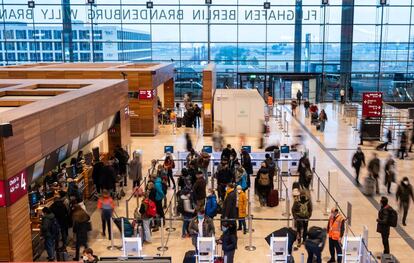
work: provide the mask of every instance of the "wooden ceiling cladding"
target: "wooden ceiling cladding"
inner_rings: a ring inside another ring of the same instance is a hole
[[[156,89],[160,85],[168,82],[167,86],[172,87],[166,94],[170,97],[166,100],[168,108],[174,106],[173,80],[174,78],[174,64],[168,63],[125,63],[44,63],[42,64],[36,64],[8,67],[0,67],[0,79],[121,79],[125,76],[128,81],[129,91],[150,90]],[[130,100],[129,104],[134,114],[131,114],[131,135],[155,135],[158,129],[157,102],[157,98],[155,97],[150,101]]]
[[[19,84],[12,87],[15,91],[26,89],[31,85],[84,85],[84,87],[77,90],[67,92],[47,99],[41,100],[4,112],[0,116],[0,123],[8,122],[12,124],[13,130],[13,137],[2,138],[2,144],[1,148],[4,165],[0,172],[0,179],[6,179],[13,176],[67,142],[98,123],[119,111],[123,112],[128,103],[127,91],[128,93],[127,81],[119,80],[0,80],[0,84]]]

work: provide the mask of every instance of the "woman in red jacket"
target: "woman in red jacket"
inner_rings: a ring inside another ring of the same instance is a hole
[[[173,185],[173,189],[177,188],[173,177],[173,170],[175,167],[175,165],[171,155],[169,154],[167,154],[163,165],[165,170],[167,171],[168,183],[168,187],[172,186],[171,185],[170,180],[172,180]]]

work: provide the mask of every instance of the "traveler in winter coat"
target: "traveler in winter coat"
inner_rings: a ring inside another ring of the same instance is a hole
[[[390,227],[389,223],[390,215],[390,207],[388,204],[388,198],[384,196],[383,196],[380,201],[381,207],[378,213],[377,224],[377,232],[381,234],[382,241],[384,248],[383,254],[390,254],[389,241]]]
[[[271,187],[271,189],[274,189],[273,180],[275,173],[276,169],[276,165],[272,157],[267,153],[265,156],[265,160],[267,168],[268,168]]]
[[[251,162],[251,158],[249,154],[246,150],[242,150],[241,157],[241,164],[242,166],[245,170],[247,174],[247,188],[250,188],[251,184],[250,179],[250,177],[253,173],[253,167]]]
[[[56,252],[55,249],[55,245],[56,241],[59,237],[59,227],[56,219],[55,216],[48,207],[44,207],[42,210],[42,214],[41,235],[43,236],[44,242],[44,246],[46,250],[49,262],[50,261],[54,261]]]
[[[208,195],[206,200],[205,213],[207,216],[213,219],[217,214],[217,207],[218,209],[217,199],[216,195],[213,189],[210,188],[208,191]]]
[[[399,203],[400,209],[404,210],[403,211],[403,215],[402,222],[403,226],[406,226],[406,220],[410,204],[410,199],[414,201],[414,197],[413,188],[409,181],[408,177],[404,177],[399,186],[398,187],[396,194],[396,198]]]
[[[403,131],[400,138],[400,147],[398,153],[398,155],[399,157],[401,153],[401,155],[400,159],[404,159],[408,154],[407,153],[407,149],[408,139],[407,135],[405,131]]]
[[[92,230],[91,228],[90,217],[86,212],[86,211],[79,206],[80,205],[75,205],[74,208],[72,215],[73,225],[73,230],[76,235],[76,242],[75,247],[76,251],[75,256],[73,260],[78,262],[79,258],[80,248],[82,246],[85,248],[89,247],[88,246],[88,232]]]
[[[203,151],[200,155],[198,159],[198,166],[201,171],[202,171],[205,178],[206,183],[208,184],[208,169],[210,162],[210,156],[207,152]]]
[[[269,173],[265,162],[261,162],[261,167],[257,173],[255,186],[256,188],[256,192],[259,198],[260,205],[262,206],[266,206],[267,202],[267,198],[271,188]]]
[[[172,155],[169,153],[168,152],[164,162],[163,166],[167,176],[168,180],[168,187],[172,186],[170,181],[172,181],[173,187],[174,190],[176,187],[175,181],[173,175],[173,169],[175,168],[175,164]]]
[[[228,184],[232,182],[232,173],[230,169],[229,168],[227,160],[222,160],[220,164],[217,169],[216,175],[217,181],[217,186],[218,196],[221,201],[223,201],[225,196],[225,189],[227,185]]]
[[[153,218],[152,216],[148,215],[148,211],[147,210],[150,202],[155,202],[149,198],[149,195],[147,191],[144,195],[144,199],[141,203],[139,211],[141,217],[143,229],[143,241],[147,243],[152,243],[151,233],[150,226],[152,222]]]
[[[305,242],[307,234],[308,225],[308,221],[312,215],[312,202],[304,192],[302,192],[298,201],[296,199],[292,207],[292,213],[294,220],[295,218],[295,223],[298,235],[297,236],[298,246],[300,246],[301,242]]]
[[[354,154],[352,160],[352,165],[354,168],[356,172],[356,181],[358,185],[359,183],[359,181],[360,169],[362,165],[364,166],[366,165],[365,160],[365,156],[363,152],[362,151],[361,147],[358,147],[356,152]]]
[[[193,190],[194,201],[196,204],[197,211],[198,210],[202,210],[200,209],[204,208],[206,195],[206,182],[203,173],[200,171],[198,171],[196,176],[197,178],[192,190]]]
[[[237,249],[237,235],[236,226],[235,222],[230,222],[228,223],[223,223],[222,229],[223,233],[220,239],[222,243],[222,247],[224,254],[224,262],[230,263],[234,263],[234,258],[235,252]]]
[[[230,183],[227,187],[226,192],[226,196],[224,200],[223,205],[222,218],[225,219],[237,219],[238,217],[238,213],[237,209],[238,205],[237,198],[237,192],[235,189],[234,185]]]
[[[238,163],[236,163],[235,168],[235,181],[236,185],[241,186],[242,190],[244,191],[248,188],[247,185],[247,174],[244,168]]]
[[[245,235],[247,230],[246,227],[246,221],[245,219],[247,215],[247,196],[245,192],[243,191],[241,186],[239,184],[237,187],[238,211],[238,216],[239,220],[238,221],[239,223],[238,230],[243,230],[243,232]]]
[[[183,204],[183,208],[184,210],[182,214],[183,218],[182,233],[182,238],[185,238],[190,236],[190,234],[188,228],[191,220],[194,216],[194,209],[192,206],[192,202],[190,198],[191,194],[190,191],[186,191],[185,189],[180,197],[182,200]]]
[[[323,132],[324,132],[325,128],[325,124],[327,120],[328,121],[327,115],[324,109],[322,109],[319,115],[320,127],[320,131]]]
[[[104,189],[105,189],[111,192],[111,191],[115,191],[116,175],[116,173],[113,166],[114,161],[112,160],[108,160],[110,161],[107,161],[102,169],[102,173],[100,177],[100,184],[103,190]]]
[[[129,166],[129,177],[133,182],[133,188],[140,186],[142,178],[142,153],[139,151],[135,151],[133,155],[133,159],[130,161]]]
[[[304,156],[300,158],[298,166],[299,178],[299,183],[303,189],[304,188],[309,189],[312,179],[312,172],[310,162],[307,156],[305,154]]]
[[[385,175],[384,179],[384,185],[386,185],[388,194],[391,194],[390,190],[391,186],[391,184],[395,182],[396,173],[395,162],[391,153],[386,161],[384,168]]]
[[[368,164],[368,168],[369,176],[371,176],[375,179],[376,183],[376,194],[379,194],[379,183],[378,181],[379,177],[380,165],[380,161],[378,158],[376,153],[373,153],[373,157]]]
[[[106,236],[106,225],[108,229],[108,236],[110,241],[111,239],[111,220],[112,216],[115,206],[115,204],[113,200],[110,196],[108,191],[104,190],[101,197],[98,199],[97,208],[101,210],[102,230],[102,236]]]
[[[157,213],[160,218],[163,219],[164,217],[164,212],[162,204],[162,202],[165,196],[162,185],[162,181],[160,176],[159,176],[155,179],[154,183],[155,195],[155,201],[157,209]],[[157,223],[159,224],[158,221]]]
[[[65,249],[68,243],[68,239],[69,217],[69,207],[65,204],[65,200],[67,200],[66,193],[67,192],[61,191],[59,193],[59,197],[55,199],[54,203],[50,206],[50,210],[55,216],[59,225],[62,243],[62,248]]]
[[[205,212],[206,211],[202,210],[197,212],[197,216],[193,218],[190,222],[188,229],[190,234],[192,238],[192,243],[197,249],[197,237],[214,237],[215,231],[214,224],[212,219],[205,215]]]

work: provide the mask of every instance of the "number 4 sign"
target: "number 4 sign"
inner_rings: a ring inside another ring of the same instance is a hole
[[[7,195],[8,205],[12,205],[16,202],[27,193],[27,178],[26,171],[23,171],[18,174],[12,177],[7,180],[7,190],[6,188]]]

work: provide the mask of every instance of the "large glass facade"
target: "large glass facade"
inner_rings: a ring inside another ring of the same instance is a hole
[[[321,0],[268,0],[271,8],[265,9],[263,0],[212,0],[212,5],[207,5],[204,0],[152,0],[153,7],[147,6],[146,1],[126,0],[35,0],[35,7],[29,6],[27,0],[1,0],[0,61],[3,65],[38,62],[100,62],[104,61],[139,62],[175,62],[177,69],[176,83],[178,94],[184,89],[197,89],[201,84],[201,70],[209,61],[216,62],[218,69],[218,87],[238,87],[240,83],[239,73],[320,73],[322,77],[321,87],[328,91],[325,100],[333,99],[339,87],[353,87],[356,99],[361,91],[375,90],[384,91],[387,100],[401,101],[414,99],[413,85],[414,51],[412,23],[413,0],[388,0],[386,5],[381,5],[378,0],[330,0],[328,5],[323,5]]]

